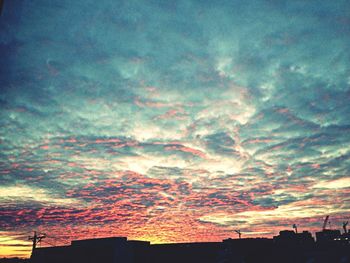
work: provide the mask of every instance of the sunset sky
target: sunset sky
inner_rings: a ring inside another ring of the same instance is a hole
[[[320,231],[325,215],[330,215],[330,227],[340,229],[342,223],[350,218],[350,1],[302,0],[287,1],[269,0],[229,1],[180,0],[176,1],[148,0],[76,0],[5,0],[0,23],[0,256],[30,256],[31,244],[27,239],[34,229],[48,234],[43,246],[68,244],[75,239],[112,236],[126,236],[130,239],[148,240],[154,243],[168,242],[217,241],[230,237],[237,238],[235,230],[240,229],[243,237],[271,237],[297,223],[299,230]]]

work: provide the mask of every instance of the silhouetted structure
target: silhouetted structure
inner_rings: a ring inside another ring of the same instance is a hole
[[[325,244],[332,243],[339,238],[340,238],[341,234],[342,233],[338,230],[324,229],[324,230],[320,232],[316,232],[316,237],[317,243],[321,244]]]
[[[278,236],[273,237],[273,239],[278,246],[287,246],[292,247],[290,246],[297,247],[307,247],[309,248],[314,245],[315,241],[310,232],[306,231],[304,231],[301,233],[297,233],[293,231],[289,230],[283,230],[285,231],[280,231]]]
[[[241,235],[242,235],[240,230],[233,230],[238,234],[239,238],[240,239],[241,239]]]
[[[64,246],[41,248],[36,248],[32,254],[31,262],[40,263],[76,263],[80,262],[89,263],[95,263],[99,262],[103,263],[136,262],[141,262],[146,252],[149,252],[149,248],[150,242],[140,241],[129,241],[124,237],[113,237],[109,238],[105,238],[91,239],[72,241],[70,246]]]
[[[298,229],[296,224],[293,224],[293,229],[295,229],[295,233],[298,233]]]
[[[274,253],[274,244],[272,239],[264,238],[255,238],[233,239],[229,238],[224,240],[222,248],[220,258],[219,256],[220,261],[214,261],[217,262],[237,262],[241,263],[250,262],[274,262],[273,259],[275,257]]]
[[[343,223],[343,229],[345,234],[348,233],[347,229],[348,221],[344,222]]]
[[[324,221],[323,228],[322,226],[322,231],[318,232],[316,232],[316,240],[319,246],[328,248],[330,247],[337,246],[345,242],[338,242],[341,241],[347,241],[342,236],[341,232],[338,230],[331,229],[327,229],[327,223],[329,219],[329,216],[327,215]],[[343,229],[346,231],[347,222],[343,222]],[[344,233],[345,235],[348,233]]]
[[[67,246],[40,248],[35,248],[31,258],[31,263],[126,263],[230,263],[249,263],[266,262],[273,263],[277,262],[292,263],[302,262],[325,263],[350,262],[350,244],[337,240],[333,240],[332,246],[320,246],[314,240],[310,232],[295,233],[294,231],[284,230],[277,236],[272,239],[266,238],[256,238],[226,239],[222,242],[181,243],[169,244],[150,244],[150,242],[128,240],[124,237],[115,237],[71,241],[71,245]]]
[[[41,248],[36,248],[36,244],[46,235],[34,232],[34,236],[29,238],[33,241],[33,252],[31,258],[31,263],[165,263],[256,263],[260,262],[279,263],[310,263],[350,263],[350,233],[346,230],[347,222],[343,223],[344,234],[338,230],[326,229],[329,217],[328,215],[324,220],[322,231],[316,233],[316,243],[310,232],[306,231],[299,233],[296,224],[292,225],[295,231],[289,230],[280,231],[273,239],[265,238],[241,238],[241,231],[235,230],[239,237],[238,239],[226,239],[220,242],[181,243],[169,244],[150,244],[150,242],[129,240],[125,237],[115,237],[79,240],[72,241],[70,246],[65,246]]]
[[[147,259],[139,262],[145,262],[149,263],[154,262],[156,263],[161,262],[173,263],[184,262],[194,262],[209,263],[218,262],[220,253],[222,250],[222,242],[203,242],[201,243],[185,243],[165,244],[161,244],[151,245],[149,251],[150,253],[146,255]]]
[[[42,240],[42,239],[46,238],[46,235],[44,234],[37,234],[36,230],[35,232],[34,230],[34,235],[29,237],[28,236],[28,240],[31,240],[32,242],[32,254],[33,252],[36,248],[37,244],[41,242]]]

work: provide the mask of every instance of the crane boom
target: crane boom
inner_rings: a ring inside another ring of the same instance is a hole
[[[239,235],[239,239],[241,239],[241,231],[239,230],[233,230]]]
[[[348,221],[344,222],[343,223],[343,227],[345,235],[347,233],[347,229]]]
[[[325,230],[329,219],[329,215],[327,215],[324,221],[324,222],[322,230],[324,231]]]

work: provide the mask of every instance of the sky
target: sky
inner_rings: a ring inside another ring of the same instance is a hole
[[[126,236],[130,239],[147,240],[153,243],[173,242],[220,241],[228,237],[237,238],[236,230],[241,230],[243,237],[271,237],[297,223],[299,230],[320,231],[326,215],[330,215],[331,228],[341,229],[342,222],[350,218],[350,2],[346,0],[279,1],[275,0],[222,1],[184,0],[172,1],[150,0],[76,0],[5,0],[0,22],[0,256],[30,256],[31,244],[26,238],[35,230],[47,233],[42,246],[69,244],[73,239],[113,236]]]

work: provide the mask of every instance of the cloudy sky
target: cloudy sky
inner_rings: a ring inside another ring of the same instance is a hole
[[[67,244],[73,239],[112,236],[122,236],[154,242],[218,241],[235,236],[234,229],[240,229],[243,237],[272,236],[296,223],[300,230],[320,231],[325,216],[330,214],[331,228],[341,228],[341,223],[349,218],[350,210],[350,3],[346,0],[278,1],[274,0],[230,1],[92,0],[5,0],[0,23],[0,255],[30,255],[30,243],[25,239],[34,229],[48,233],[45,245]]]

